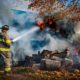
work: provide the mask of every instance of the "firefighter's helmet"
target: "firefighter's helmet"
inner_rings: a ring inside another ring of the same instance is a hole
[[[4,25],[4,27],[3,25],[1,29],[4,30],[9,30],[9,26],[8,25]]]

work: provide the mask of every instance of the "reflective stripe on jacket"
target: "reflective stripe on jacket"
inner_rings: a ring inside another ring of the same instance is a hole
[[[11,40],[9,39],[4,39],[2,34],[0,34],[0,52],[3,52],[10,51]]]
[[[0,39],[0,42],[4,42],[8,44],[11,44],[11,40],[9,39],[6,40]]]
[[[6,51],[10,51],[10,48],[0,48],[0,50],[1,52]]]
[[[10,39],[6,39],[8,40],[5,40],[5,43],[10,44],[11,44],[11,40]]]
[[[6,66],[5,71],[11,71],[11,67],[7,67]]]

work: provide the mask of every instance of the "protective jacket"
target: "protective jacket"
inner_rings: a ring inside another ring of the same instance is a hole
[[[10,54],[10,49],[11,41],[7,34],[4,35],[3,33],[0,33],[0,53],[2,56],[4,60],[5,65],[4,66],[4,71],[7,71],[5,72],[10,71],[11,71],[11,67]],[[6,35],[7,37],[8,38],[5,37]]]

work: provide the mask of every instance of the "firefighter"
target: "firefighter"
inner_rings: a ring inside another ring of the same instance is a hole
[[[2,26],[0,34],[0,53],[3,58],[4,62],[4,68],[3,66],[4,72],[5,73],[10,73],[11,71],[11,65],[10,52],[10,47],[12,43],[12,42],[9,37],[8,34],[9,26],[7,25],[3,25],[5,26]]]

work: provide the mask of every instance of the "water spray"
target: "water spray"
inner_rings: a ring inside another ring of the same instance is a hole
[[[38,30],[40,28],[36,27],[34,27],[22,35],[12,40],[14,42],[15,42],[26,36],[30,36],[28,35]]]

